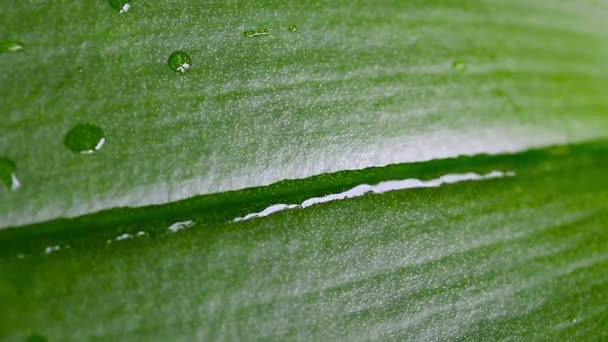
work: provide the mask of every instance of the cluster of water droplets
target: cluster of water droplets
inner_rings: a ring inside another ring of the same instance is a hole
[[[106,240],[106,244],[109,245],[114,243],[118,243],[129,240],[145,238],[149,238],[155,235],[143,230],[132,233],[130,232],[121,233],[111,238]],[[163,236],[167,234],[174,234],[186,230],[195,226],[196,222],[192,220],[185,220],[179,221],[173,223],[167,227],[165,232],[160,234],[159,236]],[[48,256],[71,248],[70,244],[55,243],[46,246],[42,249],[42,253]],[[26,254],[18,254],[16,258],[21,259],[26,258]]]
[[[136,232],[124,232],[114,236],[106,240],[106,245],[125,242],[130,240],[155,237],[156,236],[165,236],[168,234],[174,234],[186,230],[195,226],[196,222],[192,220],[180,220],[182,221],[177,221],[169,225],[164,232],[157,233],[140,230]],[[41,254],[48,256],[50,256],[72,248],[73,247],[69,244],[59,242],[55,242],[41,248]],[[17,259],[24,259],[32,255],[17,253]]]
[[[64,138],[64,146],[71,151],[77,154],[88,155],[100,151],[106,142],[105,134],[102,128],[96,125],[86,123],[82,123],[74,126],[65,133]],[[0,181],[6,185],[11,191],[16,191],[21,187],[21,183],[16,174],[16,165],[14,161],[8,158],[0,157]],[[192,66],[192,57],[186,52],[179,50],[172,53],[169,57],[167,63],[171,70],[182,74],[187,72]],[[25,48],[22,42],[14,40],[0,41],[0,53],[9,53],[20,52]],[[128,0],[107,0],[110,7],[122,14],[128,12],[132,6]],[[247,30],[243,32],[244,37],[248,38],[268,36],[270,31],[264,27],[259,29]],[[298,31],[296,25],[290,25],[287,31],[292,32]],[[83,72],[82,67],[78,67],[76,71]]]
[[[100,151],[106,142],[105,133],[101,127],[87,123],[79,123],[65,132],[63,143],[66,148],[76,154],[85,155],[90,155]],[[0,156],[0,181],[11,191],[16,191],[22,186],[17,174],[17,164],[11,159]],[[172,71],[183,74],[187,72],[193,65],[191,56],[186,51],[178,50],[168,56],[167,64]],[[0,53],[16,53],[24,50],[24,43],[16,40],[0,41]],[[109,6],[120,14],[127,13],[131,8],[130,2],[126,0],[108,0]],[[267,28],[258,28],[243,31],[243,37],[248,38],[258,38],[271,35]],[[196,225],[194,221],[180,221],[171,225],[167,228],[172,234]],[[121,234],[112,239],[107,241],[109,243],[148,236],[146,232],[140,231],[134,234],[128,233]],[[53,254],[70,246],[52,245],[44,248],[44,254]],[[465,62],[456,59],[451,65],[454,70],[461,71],[466,69]],[[297,25],[289,25],[286,30],[293,33],[298,31]],[[264,213],[253,214],[243,218],[237,218],[237,220],[247,219],[251,217],[264,216]],[[282,210],[300,206],[293,205],[279,208]],[[82,67],[78,67],[76,71],[83,72]],[[34,339],[38,336],[33,334]]]
[[[100,151],[106,142],[106,136],[104,130],[99,126],[88,123],[78,123],[66,131],[64,135],[63,143],[66,148],[75,154],[84,155],[90,155]],[[10,191],[17,191],[21,186],[21,182],[17,176],[17,164],[11,159],[0,156],[0,180]],[[193,66],[192,58],[186,51],[178,50],[170,55],[167,61],[169,68],[176,72],[184,74]],[[25,46],[23,42],[16,40],[0,41],[0,53],[15,53],[23,51]],[[109,6],[120,14],[127,13],[131,8],[130,2],[126,0],[108,0]],[[166,229],[171,233],[176,233],[194,226],[195,222],[191,220],[174,222]],[[140,231],[136,233],[123,233],[107,241],[109,243],[149,236],[146,232]],[[243,31],[244,38],[269,36],[269,30],[264,28]],[[55,244],[44,247],[43,252],[46,256],[71,247],[68,245]],[[33,335],[27,340],[44,340],[40,335]],[[296,25],[291,25],[287,29],[290,33],[298,30]],[[84,69],[80,65],[75,71],[82,73]],[[20,254],[18,258],[22,258],[26,255]]]

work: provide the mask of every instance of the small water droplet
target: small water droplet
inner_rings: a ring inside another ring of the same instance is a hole
[[[26,342],[47,342],[47,340],[44,336],[37,334],[31,334],[26,340]]]
[[[457,70],[464,70],[466,68],[466,64],[462,61],[460,60],[456,60],[452,63],[452,67]]]
[[[119,235],[115,237],[116,242],[117,241],[120,241],[129,239],[133,238],[133,235],[128,233],[124,233],[124,234]]]
[[[187,220],[189,221],[176,222],[171,225],[168,229],[174,233],[184,229],[189,228],[195,225],[195,222],[191,220]]]
[[[83,68],[82,66],[78,66],[77,68],[77,72],[82,73],[84,69]]]
[[[288,28],[289,31],[292,32],[296,32],[297,30],[297,26],[295,25],[290,25]]]
[[[19,180],[16,175],[16,163],[9,159],[0,157],[0,181],[4,183],[11,191],[15,191],[19,189],[21,185]]]
[[[18,52],[23,50],[24,49],[24,45],[22,42],[18,41],[2,41],[4,42],[0,42],[0,52],[3,53]]]
[[[64,144],[67,148],[76,153],[87,154],[93,153],[101,149],[105,142],[105,135],[103,131],[100,127],[88,124],[80,124],[75,126],[66,133],[64,140]]]
[[[244,36],[248,38],[255,37],[265,36],[268,35],[268,30],[266,29],[259,29],[255,30],[252,30],[244,31]]]
[[[51,254],[57,252],[61,249],[61,246],[57,245],[52,245],[54,246],[48,246],[44,249],[44,253],[48,255],[49,254]]]
[[[129,2],[125,0],[109,0],[109,5],[120,13],[125,13],[129,10],[131,6]]]
[[[183,73],[187,71],[192,65],[192,61],[190,56],[186,52],[180,51],[176,51],[169,56],[168,63],[169,67],[173,70],[177,72]]]

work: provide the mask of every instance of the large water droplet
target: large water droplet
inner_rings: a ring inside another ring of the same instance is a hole
[[[290,25],[288,28],[289,31],[292,32],[296,32],[297,30],[297,26],[295,25]]]
[[[125,13],[129,10],[131,6],[129,2],[125,0],[109,0],[109,5],[120,13]]]
[[[31,334],[26,340],[26,342],[47,342],[47,339],[41,335],[37,334]]]
[[[22,42],[16,41],[4,41],[0,42],[0,52],[4,53],[17,52],[21,51],[24,49],[24,45]]]
[[[19,180],[16,175],[16,165],[11,159],[5,158],[0,157],[0,181],[4,183],[10,190],[15,191],[19,189],[21,185]]]
[[[255,30],[252,30],[244,31],[244,36],[248,38],[255,37],[265,36],[268,35],[268,30],[266,29],[259,29]]]
[[[101,149],[105,142],[105,135],[102,129],[98,126],[87,124],[80,124],[75,126],[67,132],[64,139],[64,143],[67,148],[76,153],[89,154],[93,153]]]
[[[168,63],[169,67],[174,71],[183,73],[187,71],[192,65],[192,61],[190,56],[186,52],[180,51],[176,51],[169,56]]]

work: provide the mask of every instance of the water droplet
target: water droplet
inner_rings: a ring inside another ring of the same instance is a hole
[[[184,229],[189,228],[195,225],[195,222],[191,220],[187,220],[189,221],[176,222],[171,225],[168,229],[174,233]]]
[[[41,335],[37,334],[31,334],[26,340],[26,342],[47,342],[47,339]]]
[[[116,241],[120,241],[130,239],[134,236],[128,233],[124,233],[116,237],[115,238]]]
[[[80,124],[75,126],[66,133],[64,140],[64,144],[67,148],[76,153],[87,154],[93,153],[101,149],[105,142],[105,135],[103,131],[100,127],[88,124]]]
[[[18,52],[23,50],[25,45],[21,42],[17,41],[2,41],[4,42],[0,42],[0,52],[3,53]]]
[[[78,66],[77,68],[77,72],[82,73],[84,69],[83,68],[82,66]]]
[[[466,67],[465,63],[463,61],[459,60],[455,60],[452,64],[452,67],[457,70],[464,70]]]
[[[297,30],[297,26],[295,25],[290,25],[288,28],[289,31],[292,32],[296,32]]]
[[[259,29],[255,30],[252,30],[244,31],[244,36],[248,38],[255,37],[264,36],[268,35],[268,30],[266,29]]]
[[[11,159],[5,158],[0,157],[0,181],[4,183],[10,190],[15,191],[19,189],[21,185],[19,180],[16,175],[16,165]]]
[[[47,246],[44,251],[45,254],[51,254],[57,252],[61,249],[61,246],[57,245],[52,245],[54,246]]]
[[[169,56],[168,63],[169,67],[174,71],[183,73],[187,71],[192,65],[192,61],[190,56],[186,52],[180,51],[176,51]]]
[[[131,6],[129,2],[125,0],[109,0],[109,5],[120,13],[125,13],[129,10]]]

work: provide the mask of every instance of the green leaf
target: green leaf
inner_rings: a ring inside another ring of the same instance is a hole
[[[542,145],[570,142],[606,136],[608,99],[604,93],[608,75],[607,8],[605,1],[394,1],[257,1],[193,0],[133,1],[128,12],[118,13],[118,2],[59,0],[14,2],[0,10],[0,42],[23,42],[21,51],[0,54],[0,156],[16,162],[20,191],[0,190],[0,227],[21,225],[117,207],[165,203],[194,196],[269,184],[285,179],[304,178],[328,172],[470,154],[520,150]],[[105,146],[93,155],[74,154],[64,146],[64,135],[78,124],[96,125],[106,133]],[[181,49],[192,57],[192,67],[183,75],[169,69],[168,56]],[[267,30],[267,35],[246,38],[244,31]]]
[[[107,1],[18,1],[0,9],[0,183],[0,235],[0,340],[154,340],[367,340],[371,339],[462,340],[502,339],[593,340],[607,338],[608,195],[607,156],[608,4],[604,1],[411,1],[395,0],[277,1]]]
[[[209,198],[192,199],[154,216],[163,206],[115,211],[63,222],[53,231],[53,223],[3,231],[0,235],[0,267],[4,276],[0,278],[0,335],[15,341],[37,333],[51,340],[213,340],[217,339],[320,340],[414,339],[418,340],[493,339],[592,340],[607,336],[608,256],[608,179],[604,176],[608,166],[608,140],[500,156],[484,156],[434,162],[396,166],[391,169],[373,169],[329,175],[310,180],[285,182],[274,186],[275,194],[285,189],[284,203],[297,203],[312,184],[321,185],[327,178],[345,184],[397,176],[410,178],[417,173],[422,180],[468,171],[484,174],[493,169],[514,172],[507,177],[443,185],[439,187],[374,194],[280,212],[266,217],[235,223],[209,216],[222,210],[208,206]],[[256,190],[233,193],[235,199],[256,198]],[[177,221],[193,221],[175,233],[168,229]],[[234,218],[232,205],[222,207],[226,218]],[[126,223],[112,225],[107,220],[121,216]],[[149,215],[149,221],[130,220]],[[105,230],[94,227],[105,222]]]

